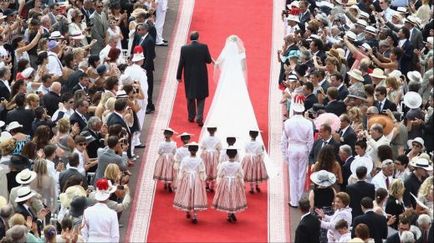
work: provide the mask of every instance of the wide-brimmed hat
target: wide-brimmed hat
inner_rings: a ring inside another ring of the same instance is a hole
[[[81,40],[85,38],[85,37],[82,32],[77,30],[78,31],[74,31],[69,34],[69,37],[75,40]]]
[[[377,35],[378,31],[375,27],[371,26],[367,26],[365,30],[365,32],[367,32],[374,35]]]
[[[420,18],[417,17],[413,15],[411,15],[407,17],[404,21],[411,24],[415,26],[419,26],[420,22]]]
[[[27,186],[23,186],[25,187],[20,187],[17,191],[17,197],[15,198],[15,202],[17,203],[26,201],[34,196],[36,194]]]
[[[9,143],[9,140],[12,139],[12,135],[8,132],[4,131],[5,132],[1,132],[0,139],[0,145],[1,147],[3,143]]]
[[[373,162],[370,158],[366,157],[356,157],[351,164],[350,169],[351,172],[354,176],[356,173],[357,168],[363,166],[367,168],[367,174],[370,174],[373,168]]]
[[[360,46],[367,50],[372,50],[372,48],[368,43],[364,43]]]
[[[432,165],[431,165],[429,160],[425,158],[421,158],[419,155],[418,157],[416,157],[410,161],[409,165],[413,167],[414,168],[421,168],[427,171],[432,171],[433,169]]]
[[[22,71],[21,74],[24,79],[28,79],[32,74],[35,70],[33,67],[28,67]]]
[[[378,124],[382,125],[383,129],[383,134],[386,135],[390,134],[394,127],[394,123],[392,119],[388,116],[380,114],[378,115],[374,115],[370,117],[367,123],[368,130],[374,124]]]
[[[361,19],[358,19],[356,23],[356,25],[358,25],[365,28],[369,25],[368,24],[365,20]]]
[[[400,79],[402,75],[401,71],[397,70],[393,70],[392,72],[388,73],[388,77],[395,77],[396,79]]]
[[[349,39],[353,41],[356,41],[357,39],[357,35],[352,31],[348,31],[347,30],[346,35],[348,38]]]
[[[69,212],[72,217],[79,217],[83,215],[84,211],[87,207],[91,205],[91,201],[86,197],[85,196],[81,196],[79,197],[75,197],[70,203],[70,205]]]
[[[346,73],[349,75],[349,76],[359,81],[363,82],[364,80],[363,75],[362,77],[362,73],[361,71],[357,69],[354,69]]]
[[[5,124],[5,122],[1,120],[0,121],[0,128],[4,126]]]
[[[422,151],[425,147],[424,145],[424,141],[421,137],[417,137],[411,140],[408,140],[407,144],[410,149],[413,147],[412,144],[414,142],[415,142],[421,145],[422,147]]]
[[[350,89],[349,91],[349,95],[348,93],[347,97],[359,99],[364,101],[368,100],[367,99],[366,93],[364,89],[360,88],[361,89]]]
[[[420,94],[416,92],[412,91],[408,91],[404,96],[404,104],[411,109],[415,109],[420,107],[422,103],[422,98]]]
[[[130,60],[133,62],[137,62],[145,59],[145,57],[143,53],[137,53],[135,54],[134,54],[132,59]]]
[[[362,18],[369,19],[369,13],[366,12],[361,10],[359,13],[359,17]],[[368,26],[367,22],[365,27]]]
[[[300,113],[305,111],[304,100],[304,96],[300,95],[296,96],[294,100],[295,102],[291,104],[292,109],[296,112]]]
[[[137,18],[137,16],[141,15],[142,14],[147,14],[147,11],[145,9],[141,8],[136,8],[131,14],[132,17]]]
[[[406,7],[398,7],[396,11],[402,14],[407,14],[407,12],[408,12]]]
[[[288,21],[293,21],[297,23],[299,23],[300,22],[298,16],[294,15],[291,15],[291,14],[285,19]]]
[[[418,82],[418,83],[422,82],[422,76],[420,72],[416,71],[411,71],[407,73],[407,77],[409,81]]]
[[[310,178],[312,182],[319,186],[326,187],[328,187],[332,185],[336,182],[336,176],[332,173],[329,172],[325,170],[321,170],[311,174]]]
[[[111,182],[111,181],[104,178],[100,178],[102,179],[98,179],[95,184],[96,185],[95,200],[100,201],[105,201],[109,198],[112,193],[116,191],[117,188]]]
[[[25,169],[23,170],[17,174],[15,178],[16,182],[23,185],[24,184],[29,184],[37,177],[37,173],[28,169]]]
[[[170,132],[174,134],[177,134],[177,132],[171,128],[169,127],[165,127],[167,128],[161,129],[165,132]]]
[[[9,132],[17,128],[21,128],[23,127],[19,122],[15,121],[12,122],[7,125],[5,130]]]
[[[50,35],[49,39],[52,40],[64,38],[64,36],[59,32],[61,31],[53,31]]]
[[[96,140],[89,131],[85,130],[86,131],[83,131],[79,134],[82,136],[86,139],[86,143],[90,143]]]
[[[194,135],[187,132],[184,132],[180,134],[176,137],[181,137],[179,138],[186,137],[190,137]]]
[[[82,186],[78,185],[74,185],[76,186],[71,186],[66,189],[65,192],[60,194],[59,197],[60,202],[63,207],[68,208],[69,208],[71,203],[74,198],[79,197],[83,197],[87,196],[87,194],[85,190]]]
[[[368,75],[374,78],[383,79],[387,78],[386,77],[384,74],[384,73],[383,69],[379,68],[374,68],[373,72]]]

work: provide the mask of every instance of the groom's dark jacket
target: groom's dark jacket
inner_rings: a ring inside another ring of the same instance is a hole
[[[209,93],[208,86],[208,74],[206,65],[212,62],[211,56],[208,49],[208,46],[200,43],[196,41],[192,41],[191,44],[185,45],[181,48],[180,58],[177,73],[177,79],[180,80],[182,79],[182,73],[184,69],[183,77],[184,81],[186,96],[189,99],[202,99],[208,97]]]

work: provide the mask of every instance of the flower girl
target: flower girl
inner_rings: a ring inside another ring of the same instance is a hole
[[[190,152],[190,156],[184,158],[181,162],[179,168],[179,172],[177,182],[177,189],[175,194],[173,206],[178,209],[186,212],[186,218],[192,218],[192,223],[196,225],[198,221],[196,212],[208,209],[207,208],[207,197],[204,182],[206,178],[205,167],[202,159],[196,156],[199,146],[196,142],[187,144]],[[193,215],[190,215],[192,211]]]
[[[164,189],[172,193],[172,183],[174,179],[174,168],[173,170],[174,162],[174,156],[176,152],[177,147],[175,141],[172,141],[172,137],[175,132],[170,128],[165,128],[164,133],[165,141],[161,142],[159,146],[158,152],[159,156],[156,162],[155,167],[153,179],[157,180],[164,181]]]
[[[210,135],[206,137],[202,140],[201,147],[201,157],[203,160],[205,165],[207,177],[206,184],[206,190],[213,192],[214,190],[213,182],[215,181],[217,174],[217,166],[219,162],[219,158],[221,147],[222,147],[220,139],[215,136],[215,131],[216,133],[217,127],[215,126],[207,126],[207,130]]]
[[[220,156],[219,161],[222,162],[227,161],[229,159],[226,153],[226,149],[222,149],[220,153]],[[236,141],[236,137],[227,137],[226,140],[228,147],[230,146],[234,146],[234,145]],[[237,154],[235,158],[236,161],[240,161],[238,153]]]
[[[174,172],[173,187],[176,188],[176,178],[179,170],[179,166],[183,158],[188,157],[190,154],[189,150],[187,145],[190,141],[192,134],[186,133],[188,132],[184,132],[178,136],[181,140],[183,144],[179,147],[176,149],[174,167]]]
[[[216,210],[226,212],[229,214],[227,220],[231,223],[235,223],[237,220],[235,213],[245,210],[247,208],[247,204],[243,179],[243,173],[241,165],[236,159],[237,151],[238,150],[234,147],[231,146],[226,149],[226,153],[229,159],[219,164],[217,178],[217,188],[216,193],[214,197],[212,205]]]
[[[255,189],[256,187],[256,192],[260,192],[259,183],[268,179],[268,175],[266,169],[264,161],[264,150],[263,146],[260,142],[256,141],[256,139],[259,133],[259,130],[253,130],[255,129],[249,131],[249,134],[252,140],[245,145],[245,154],[241,163],[244,173],[244,181],[250,183],[250,193],[255,193]]]

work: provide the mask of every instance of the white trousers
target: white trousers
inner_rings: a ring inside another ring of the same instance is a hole
[[[167,2],[165,7],[163,1],[160,1],[158,4],[156,11],[156,18],[155,22],[156,34],[156,44],[162,44],[163,42],[163,36],[162,38],[164,24],[167,11]]]
[[[308,158],[309,152],[306,147],[306,145],[299,145],[289,144],[288,149],[288,166],[289,180],[290,202],[292,206],[299,206],[299,201],[303,194],[306,176],[308,165]]]

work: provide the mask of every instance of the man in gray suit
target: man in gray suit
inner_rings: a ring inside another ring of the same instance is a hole
[[[126,171],[127,169],[127,165],[123,160],[121,156],[116,153],[117,152],[121,152],[122,150],[122,145],[117,136],[110,136],[107,140],[107,147],[102,149],[98,149],[98,168],[97,168],[95,177],[94,181],[98,181],[97,180],[104,177],[104,173],[106,169],[106,168],[109,164],[113,163],[118,165],[121,171]]]
[[[93,13],[90,17],[91,25],[91,38],[97,40],[97,42],[91,49],[91,54],[94,55],[99,55],[99,53],[105,46],[105,35],[108,28],[108,20],[106,15],[103,11],[103,5],[102,1],[97,1],[95,5],[96,10]]]
[[[417,18],[412,16],[410,16],[405,19],[405,21],[404,26],[410,30],[410,41],[415,49],[421,50],[424,47],[423,40],[422,32],[418,29],[418,22],[421,21]]]

